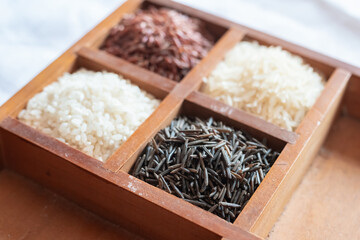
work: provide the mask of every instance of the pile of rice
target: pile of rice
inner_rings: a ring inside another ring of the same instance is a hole
[[[88,71],[83,69],[72,74],[66,73],[55,82],[45,87],[43,91],[32,98],[28,103],[26,108],[19,113],[18,118],[25,123],[51,136],[56,138],[85,153],[102,161],[106,160],[135,130],[154,110],[159,105],[159,101],[151,95],[143,91],[129,81],[114,73]]]
[[[288,130],[293,131],[299,124],[309,109],[314,103],[324,87],[324,80],[313,68],[305,64],[301,58],[293,55],[279,47],[268,47],[259,45],[257,42],[244,42],[239,43],[231,50],[226,55],[224,59],[207,78],[203,78],[205,83],[202,91],[220,101],[258,116],[270,122]]]

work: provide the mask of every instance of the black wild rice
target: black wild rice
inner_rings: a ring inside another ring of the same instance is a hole
[[[221,122],[215,121],[211,118],[205,121],[198,118],[192,119],[185,117],[179,117],[171,122],[170,126],[160,131],[146,147],[131,170],[131,174],[152,185],[160,188],[206,210],[211,212],[228,221],[233,222],[244,207],[263,179],[280,153],[269,148],[263,143],[241,131],[232,129]]]

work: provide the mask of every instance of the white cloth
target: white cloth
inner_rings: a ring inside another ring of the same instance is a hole
[[[53,0],[0,0],[0,104],[2,104],[17,91],[82,36],[123,2],[123,0],[63,0],[59,1]],[[287,40],[334,57],[360,67],[360,0],[305,0],[301,1],[291,0],[257,0],[253,1],[239,0],[199,0],[195,1],[187,0],[178,0],[178,1],[239,23],[274,35]]]

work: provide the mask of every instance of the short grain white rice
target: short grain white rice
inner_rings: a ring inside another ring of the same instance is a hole
[[[19,113],[18,118],[27,124],[78,149],[89,155],[98,159],[104,161],[125,141],[146,118],[150,115],[159,104],[159,100],[155,98],[127,80],[116,74],[107,72],[95,72],[82,69],[72,74],[66,73],[55,82],[45,87],[43,91],[34,96],[28,103],[26,108]]]
[[[244,41],[239,43],[231,50],[226,54],[225,58],[204,81],[205,83],[202,91],[220,101],[258,116],[292,132],[299,124],[311,106],[312,106],[324,87],[324,82],[321,76],[316,72],[299,57],[293,55],[279,47],[268,47],[259,45],[257,42],[248,42]]]

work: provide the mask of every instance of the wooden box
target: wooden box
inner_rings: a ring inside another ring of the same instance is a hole
[[[0,174],[10,175],[10,171],[27,177],[141,237],[155,239],[257,239],[268,235],[292,194],[317,154],[334,122],[353,121],[360,118],[360,69],[263,33],[177,3],[163,0],[129,0],[116,10],[51,64],[1,107],[0,112],[0,143],[1,149]],[[229,223],[214,215],[129,175],[128,173],[138,155],[153,136],[161,129],[170,123],[180,112],[205,117],[212,116],[234,127],[245,129],[255,136],[267,138],[271,146],[282,152],[263,181],[234,223]],[[106,70],[121,74],[143,89],[162,99],[161,104],[151,115],[105,163],[99,161],[18,121],[16,117],[20,110],[24,108],[28,100],[50,83],[54,81],[65,72],[71,72],[81,67],[93,70]],[[312,66],[326,75],[326,86],[318,99],[295,132],[286,131],[266,121],[217,101],[199,92],[203,77],[208,75],[223,58],[227,51],[243,39],[255,40],[266,45],[278,45],[291,52],[304,58]],[[98,49],[111,27],[118,23],[122,16],[148,4],[168,7],[198,18],[206,22],[206,26],[218,40],[209,53],[181,82],[177,83],[122,60]],[[345,132],[359,131],[356,123],[346,126]],[[359,152],[354,144],[347,150]],[[357,146],[360,140],[356,137]]]

